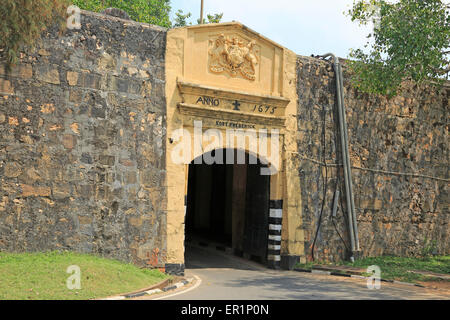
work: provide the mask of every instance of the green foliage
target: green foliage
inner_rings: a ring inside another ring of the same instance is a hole
[[[107,8],[117,8],[125,11],[129,15],[132,20],[161,26],[166,28],[187,26],[192,24],[190,21],[188,24],[188,20],[193,15],[189,12],[185,14],[182,10],[178,10],[175,14],[175,18],[173,22],[170,21],[170,15],[171,7],[170,0],[73,0],[73,4],[84,10],[100,12]],[[222,18],[223,14],[207,14],[207,20],[204,19],[204,23],[218,23]],[[197,21],[199,24],[199,19]]]
[[[448,6],[439,0],[401,0],[397,1],[375,0],[356,0],[352,8],[348,13],[352,20],[364,25],[374,21],[374,32],[367,37],[372,41],[366,44],[365,48],[370,49],[368,53],[360,49],[351,51],[350,56],[353,60],[349,63],[354,75],[353,84],[363,92],[384,94],[390,96],[396,95],[402,82],[408,80],[418,83],[442,83],[444,79],[448,78],[449,66],[449,58],[450,20],[448,14]]]
[[[39,38],[41,34],[49,24],[58,22],[62,25],[65,21],[67,6],[70,5],[69,0],[2,0],[0,7],[0,53],[4,54],[8,66],[15,64],[18,60],[18,53],[21,45],[26,45],[33,46],[35,40]]]
[[[176,15],[173,25],[174,28],[178,27],[182,27],[187,25],[187,19],[189,19],[190,18],[192,14],[189,12],[186,14],[185,15],[181,9],[180,9],[175,13]]]
[[[221,20],[223,16],[223,13],[219,13],[221,14],[207,14],[207,20],[205,19],[204,18],[202,24],[216,23],[220,23]],[[200,19],[201,18],[197,19],[197,23],[200,24]]]
[[[161,26],[168,28],[172,26],[169,15],[171,9],[170,0],[73,0],[73,4],[77,6],[81,9],[97,12],[100,12],[107,8],[116,8],[126,11],[132,20]]]
[[[155,269],[142,269],[134,265],[125,263],[115,260],[103,258],[91,255],[68,252],[61,252],[56,251],[43,253],[12,253],[0,252],[0,300],[14,299],[27,300],[60,300],[64,299],[83,300],[94,298],[100,298],[134,291],[151,286],[170,277]],[[71,274],[67,273],[67,268],[72,265],[80,266],[81,275],[81,290],[69,290],[66,285],[66,281]]]
[[[423,246],[421,254],[423,258],[427,258],[433,255],[436,250],[437,245],[437,241],[435,240],[433,240],[429,241],[427,237],[425,237],[424,242],[424,246]]]
[[[187,20],[189,18],[193,15],[189,12],[186,15],[182,10],[178,10],[176,14],[175,20],[173,26],[174,27],[181,27],[186,26],[188,25]],[[207,20],[203,18],[203,24],[216,23],[220,23],[221,20],[223,16],[223,12],[219,14],[207,14]],[[200,25],[200,18],[196,20],[198,25],[199,23]],[[189,25],[192,25],[191,21],[190,23],[189,21]]]
[[[353,262],[343,261],[332,264],[322,261],[309,262],[305,263],[297,263],[295,266],[296,269],[310,270],[314,269],[314,265],[322,265],[330,267],[344,265],[364,269],[366,269],[370,266],[375,265],[380,267],[381,271],[381,278],[384,279],[397,280],[410,282],[425,281],[433,281],[437,279],[432,276],[427,276],[411,272],[408,271],[421,271],[445,274],[450,274],[450,256],[444,256],[430,255],[434,250],[436,244],[433,240],[430,250],[427,246],[427,257],[399,257],[391,256],[369,257],[358,259]],[[370,273],[362,272],[362,276],[370,276]],[[425,245],[429,242],[425,241]]]

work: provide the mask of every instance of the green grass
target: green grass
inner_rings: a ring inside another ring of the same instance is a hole
[[[382,279],[403,281],[406,282],[411,282],[437,280],[436,278],[413,273],[407,271],[413,270],[420,271],[427,271],[444,274],[450,274],[450,256],[436,256],[421,258],[398,257],[392,256],[384,256],[380,257],[371,257],[359,259],[352,263],[348,261],[333,264],[336,265],[345,265],[365,269],[372,265],[380,266]],[[324,265],[328,264],[320,261],[310,262],[304,264],[297,264],[296,267],[304,269],[311,270],[313,265],[321,264]]]
[[[44,300],[51,299],[64,300],[68,299],[75,300],[98,298],[135,291],[155,284],[169,277],[158,270],[141,269],[133,265],[109,259],[89,255],[70,252],[54,252],[43,253],[8,253],[0,252],[0,300],[8,299],[13,300]],[[81,273],[81,289],[68,290],[66,283],[67,279],[72,275],[65,271],[72,265],[80,266]]]
[[[306,270],[311,270],[313,266],[313,265],[324,264],[326,263],[322,263],[319,261],[314,261],[316,262],[299,263],[297,263],[294,267],[294,268],[298,268]]]
[[[409,272],[406,272],[411,270],[424,271],[446,274],[450,274],[450,256],[437,256],[422,258],[401,257],[389,256],[383,256],[381,257],[370,257],[357,260],[353,263],[349,262],[344,262],[343,264],[359,268],[367,268],[368,266],[375,265],[379,266],[381,270],[381,276],[383,279],[394,280],[409,282],[435,280],[437,279]]]

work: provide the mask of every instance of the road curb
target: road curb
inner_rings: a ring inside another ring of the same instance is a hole
[[[310,273],[315,274],[329,275],[333,276],[342,277],[362,279],[367,279],[370,278],[365,276],[352,274],[347,274],[339,272],[326,271],[318,269],[312,269],[294,268],[293,271]],[[384,279],[380,279],[380,281],[392,283],[401,284],[410,286],[414,286],[423,288],[427,288],[426,287],[420,284],[411,283],[394,280]]]
[[[170,285],[162,288],[160,290],[159,288],[137,292],[129,294],[113,296],[108,298],[100,299],[98,300],[121,300],[140,297],[148,295],[156,294],[157,293],[168,292],[182,287],[190,283],[195,279],[193,278],[187,278],[189,279],[184,279],[179,282]]]

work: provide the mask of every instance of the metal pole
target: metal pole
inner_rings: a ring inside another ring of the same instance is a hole
[[[354,252],[359,250],[359,244],[357,232],[357,227],[353,225],[357,222],[356,221],[354,206],[353,193],[351,179],[351,172],[348,148],[348,141],[345,114],[343,95],[343,79],[339,59],[333,54],[329,53],[320,57],[324,59],[331,56],[333,60],[333,65],[336,78],[336,89],[338,108],[338,113],[340,132],[341,147],[343,163],[345,192],[347,206],[349,230],[351,244],[352,260]]]
[[[343,120],[345,144],[345,149],[347,164],[347,173],[349,186],[350,200],[351,208],[353,223],[355,243],[355,250],[358,251],[360,250],[359,243],[358,231],[356,213],[354,201],[354,196],[353,191],[351,169],[351,165],[349,157],[349,152],[348,131],[346,117],[345,106],[344,101],[343,78],[342,67],[339,63],[339,71],[341,96],[341,105]]]
[[[200,24],[203,24],[203,18],[204,4],[204,0],[201,0],[201,5],[200,20]]]
[[[351,243],[352,255],[355,250],[355,239],[353,223],[352,211],[350,191],[348,177],[347,155],[345,147],[346,143],[344,131],[344,121],[342,107],[342,93],[340,89],[341,85],[341,79],[339,75],[339,61],[336,57],[334,61],[334,66],[336,77],[336,84],[338,107],[338,112],[340,129],[341,147],[343,162],[344,176],[344,180],[347,206],[348,216],[349,229]]]

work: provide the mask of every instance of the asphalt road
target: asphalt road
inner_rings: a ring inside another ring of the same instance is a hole
[[[188,247],[186,253],[186,277],[196,276],[202,280],[182,289],[163,296],[149,296],[147,299],[202,300],[226,300],[283,299],[307,300],[338,299],[362,299],[366,300],[375,299],[391,300],[404,299],[444,299],[449,300],[450,296],[440,291],[412,286],[382,282],[380,289],[369,290],[364,279],[347,278],[291,271],[274,271],[252,262],[211,249],[194,247]]]

